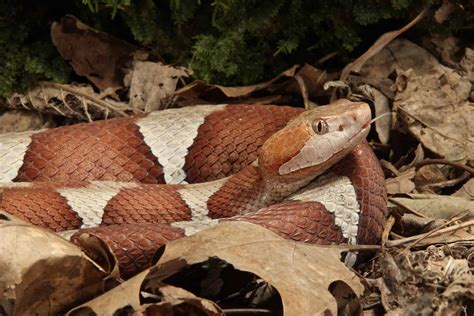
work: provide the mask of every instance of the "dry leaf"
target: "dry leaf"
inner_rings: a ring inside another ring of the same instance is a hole
[[[453,194],[452,195],[452,196],[465,198],[470,200],[474,200],[474,178],[471,178],[457,191]]]
[[[474,82],[474,49],[470,48],[467,47],[465,50],[465,54],[463,58],[460,63],[461,68],[465,71],[466,75],[470,82]]]
[[[441,6],[437,9],[434,15],[434,18],[436,22],[440,24],[446,21],[449,17],[454,11],[455,9],[455,5],[449,0],[443,0],[443,2]]]
[[[75,316],[86,315],[115,315],[123,313],[127,313],[135,315],[157,315],[162,316],[185,315],[220,316],[224,314],[220,308],[214,302],[201,298],[197,297],[193,294],[183,289],[159,282],[153,285],[153,293],[147,293],[144,299],[155,302],[140,305],[138,301],[139,296],[144,294],[144,288],[139,287],[144,284],[138,282],[128,282],[124,285],[120,285],[115,291],[115,297],[106,296],[100,297],[90,302],[73,309],[67,315]],[[120,308],[114,310],[113,306],[122,298],[135,304],[125,305]],[[137,298],[137,300],[131,300],[127,294]],[[113,303],[105,298],[114,299]]]
[[[417,170],[414,180],[415,183],[417,188],[421,188],[427,185],[443,182],[447,180],[446,176],[443,173],[440,168],[436,165],[427,165]]]
[[[463,215],[474,216],[474,201],[459,197],[430,194],[407,194],[408,197],[393,197],[392,199],[396,201],[396,203],[406,207],[424,215],[433,218],[450,219],[455,216]]]
[[[294,74],[293,79],[271,88],[276,92],[283,93],[288,93],[297,94],[301,92],[301,88],[296,78],[300,78],[304,84],[307,91],[307,95],[310,99],[329,94],[324,88],[324,83],[328,80],[328,76],[326,72],[312,66],[308,64],[306,64]]]
[[[453,245],[459,244],[466,245],[471,248],[474,241],[474,234],[470,232],[472,228],[470,229],[461,229],[453,231],[448,234],[443,234],[438,236],[428,237],[424,238],[418,242],[417,242],[416,246],[421,249],[433,245],[449,245],[449,247],[453,247]]]
[[[439,63],[435,57],[419,46],[405,39],[395,39],[377,54],[367,61],[362,68],[360,72],[361,76],[379,81],[383,81],[396,71],[399,73],[412,68],[415,74],[420,75],[424,74],[429,70]]]
[[[296,65],[285,71],[269,81],[253,85],[236,87],[228,87],[217,85],[207,84],[201,81],[195,81],[176,91],[175,97],[180,99],[176,101],[179,106],[191,104],[208,103],[233,103],[237,102],[242,103],[255,103],[266,104],[270,103],[283,102],[288,95],[299,95],[306,93],[310,99],[322,95],[327,95],[323,88],[324,83],[328,80],[326,73],[310,65],[307,64],[300,68]],[[304,84],[305,93],[301,89],[302,87],[298,80]]]
[[[95,86],[102,90],[108,89],[108,94],[118,100],[118,98],[115,94],[116,91],[124,88],[123,78],[125,74],[126,69],[131,67],[134,55],[139,55],[143,58],[153,54],[142,50],[135,46],[110,35],[96,30],[83,23],[73,16],[69,15],[62,17],[60,22],[54,22],[51,27],[51,36],[54,44],[64,59],[70,61],[73,68],[78,75],[87,77]]]
[[[0,134],[4,133],[17,132],[21,132],[29,130],[37,130],[45,128],[49,128],[56,127],[54,121],[45,116],[40,113],[36,112],[21,110],[11,110],[13,111],[8,111],[0,115]]]
[[[336,300],[328,290],[336,281],[345,282],[358,297],[361,293],[363,288],[357,277],[340,261],[340,250],[297,243],[286,240],[266,229],[257,225],[243,222],[224,222],[189,237],[171,242],[164,246],[163,253],[155,267],[143,272],[117,287],[97,298],[83,305],[101,314],[112,314],[116,311],[129,305],[135,310],[140,309],[139,291],[152,288],[167,278],[194,264],[205,262],[210,258],[218,258],[225,261],[236,269],[253,273],[272,285],[280,294],[285,315],[314,315],[326,313],[337,314],[338,307]]]
[[[422,39],[422,45],[427,49],[438,57],[441,63],[455,69],[459,70],[459,60],[461,56],[462,51],[461,41],[457,38],[453,36],[449,36],[441,35],[430,34],[428,38]]]
[[[241,222],[223,222],[212,228],[184,239],[178,240],[167,244],[164,252],[150,276],[161,279],[177,272],[183,268],[171,263],[178,261],[184,261],[187,265],[203,261],[210,257],[217,257],[231,264],[237,269],[254,273],[275,287],[281,296],[285,315],[305,315],[329,312],[336,314],[336,302],[334,298],[327,290],[330,284],[336,281],[342,281],[351,286],[354,292],[359,295],[362,288],[361,284],[339,259],[340,250],[303,244],[287,241],[266,229],[257,225]]]
[[[439,67],[423,75],[417,76],[410,70],[403,73],[397,78],[398,92],[394,102],[394,110],[398,112],[400,118],[406,125],[411,133],[427,148],[438,155],[449,160],[462,161],[474,159],[474,125],[470,124],[474,119],[474,107],[467,100],[471,87],[470,82],[449,68],[442,69]]]
[[[391,195],[395,194],[404,193],[409,193],[413,191],[416,187],[413,181],[416,173],[415,168],[410,169],[406,170],[401,173],[397,177],[386,179],[387,194]]]
[[[133,68],[124,78],[125,85],[129,87],[130,105],[133,109],[146,112],[161,109],[166,107],[163,100],[174,94],[178,80],[182,77],[189,77],[191,72],[185,68],[181,67],[175,67],[154,62],[135,60]]]
[[[392,274],[388,273],[383,275],[385,289],[380,288],[381,293],[385,292],[384,306],[390,315],[430,315],[434,314],[439,315],[458,315],[462,310],[465,301],[472,297],[474,290],[474,276],[467,259],[456,259],[451,256],[448,248],[445,252],[443,247],[430,247],[427,251],[407,252],[399,252],[393,255],[385,253],[386,259],[381,261],[382,269],[397,272]]]
[[[101,293],[104,285],[103,279],[109,275],[110,271],[106,266],[101,267],[84,255],[77,247],[58,236],[43,229],[35,227],[20,221],[5,213],[0,211],[0,234],[3,238],[0,247],[0,306],[14,304],[12,314],[17,315],[55,315],[63,313],[72,307],[90,299]]]
[[[373,101],[375,109],[375,118],[382,114],[387,113],[391,111],[389,103],[389,99],[383,94],[375,88],[371,88],[371,93],[373,97]],[[380,141],[383,144],[387,144],[390,139],[391,116],[385,116],[375,121],[375,128]]]
[[[358,73],[366,62],[375,55],[379,53],[382,49],[398,36],[406,31],[412,27],[417,23],[425,16],[428,11],[429,7],[425,7],[415,18],[402,28],[398,30],[385,33],[362,55],[353,62],[348,64],[343,70],[340,77],[340,80],[345,81],[350,73],[354,72]]]
[[[293,67],[283,72],[279,75],[271,80],[263,83],[248,86],[234,87],[226,87],[218,85],[207,84],[202,81],[197,80],[179,89],[175,92],[175,96],[180,98],[182,103],[187,103],[196,104],[208,102],[215,103],[219,103],[230,98],[241,98],[250,96],[254,92],[268,88],[274,83],[282,78],[288,77],[292,77],[296,74],[298,66],[293,66]]]
[[[27,109],[50,114],[67,117],[84,121],[90,121],[112,117],[123,116],[133,112],[127,104],[115,101],[109,98],[105,101],[102,96],[94,92],[93,88],[88,85],[69,85],[50,82],[39,82],[37,86],[29,89],[25,95],[15,93],[8,101],[8,105],[13,108]]]

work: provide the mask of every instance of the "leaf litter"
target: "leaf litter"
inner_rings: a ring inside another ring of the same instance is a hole
[[[0,246],[0,315],[25,315],[39,313],[81,315],[103,314],[138,315],[166,315],[187,314],[220,315],[233,313],[303,315],[323,314],[466,315],[474,313],[474,243],[473,196],[474,114],[472,85],[474,81],[474,49],[462,46],[456,38],[425,37],[416,44],[399,36],[421,19],[434,13],[424,10],[412,22],[396,31],[385,34],[369,49],[340,73],[331,73],[308,64],[294,66],[267,82],[243,87],[230,87],[190,80],[192,70],[167,64],[158,54],[97,31],[71,16],[65,17],[52,26],[52,40],[64,58],[69,61],[77,74],[88,79],[89,84],[43,82],[23,94],[14,94],[1,108],[2,132],[11,132],[17,121],[24,121],[17,130],[36,129],[202,103],[298,104],[307,108],[328,102],[329,98],[342,97],[369,102],[376,116],[388,112],[392,114],[377,121],[369,139],[384,169],[391,213],[381,245],[353,245],[325,247],[300,244],[285,240],[262,228],[251,224],[226,222],[196,235],[169,243],[158,250],[148,269],[125,281],[121,278],[118,264],[110,246],[99,238],[83,239],[82,249],[87,249],[88,256],[78,248],[51,233],[19,221],[4,213],[0,213],[0,230],[3,237]],[[362,255],[376,251],[371,260],[362,261],[351,270],[340,262],[341,253],[350,250]],[[445,0],[432,16],[438,24],[449,18],[453,2]],[[91,64],[84,63],[87,59],[99,61]],[[64,32],[64,27],[71,28],[72,33]],[[24,114],[26,109],[35,114]]]

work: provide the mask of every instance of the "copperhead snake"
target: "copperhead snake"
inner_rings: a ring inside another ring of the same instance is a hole
[[[215,224],[221,218],[247,221],[261,225],[289,239],[319,244],[342,243],[374,244],[380,239],[386,214],[386,194],[383,175],[377,159],[365,140],[370,128],[371,111],[367,103],[339,100],[332,104],[307,111],[284,106],[246,105],[209,105],[167,110],[140,115],[44,130],[0,135],[0,191],[2,195],[0,209],[33,224],[58,232],[76,230],[71,239],[76,242],[84,231],[105,238],[118,258],[123,275],[131,275],[148,264],[153,251],[165,242],[191,234]]]

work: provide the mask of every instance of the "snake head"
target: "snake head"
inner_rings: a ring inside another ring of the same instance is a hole
[[[367,103],[359,102],[353,102],[342,99],[328,105],[319,107],[302,113],[290,122],[284,128],[273,135],[263,145],[259,156],[258,163],[265,173],[273,176],[298,177],[305,175],[317,176],[322,173],[343,158],[357,145],[365,139],[370,129],[371,111]]]

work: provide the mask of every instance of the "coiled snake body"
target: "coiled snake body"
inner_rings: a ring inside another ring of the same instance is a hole
[[[249,221],[264,226],[289,239],[313,243],[376,243],[380,237],[386,213],[386,196],[383,173],[375,156],[364,140],[370,128],[370,109],[367,104],[340,100],[333,104],[308,111],[288,107],[248,105],[211,105],[169,110],[143,115],[40,131],[0,135],[0,171],[1,209],[33,224],[56,231],[79,230],[72,237],[73,242],[84,232],[98,235],[108,241],[118,258],[124,274],[132,274],[147,264],[152,252],[164,242],[191,234],[214,224],[221,218]]]

